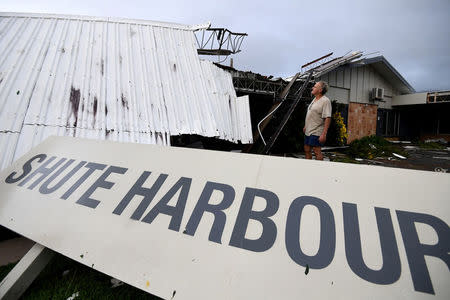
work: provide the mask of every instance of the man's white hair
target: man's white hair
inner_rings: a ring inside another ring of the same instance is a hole
[[[321,94],[324,95],[326,94],[329,88],[328,84],[324,81],[319,81],[320,85],[321,83],[322,90]]]

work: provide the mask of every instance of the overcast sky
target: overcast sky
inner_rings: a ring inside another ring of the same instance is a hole
[[[37,12],[119,17],[172,22],[187,24],[199,24],[210,20],[213,27],[225,27],[234,32],[245,32],[249,35],[244,41],[241,53],[234,55],[234,66],[241,70],[248,70],[262,74],[286,77],[295,74],[303,64],[330,52],[334,52],[334,56],[341,56],[351,50],[359,50],[369,53],[379,51],[417,91],[432,90],[450,90],[450,0],[422,0],[322,1],[289,1],[283,0],[261,1],[229,0],[220,1],[204,0],[200,1],[148,0],[109,1],[81,0],[1,0],[0,11],[7,12]]]

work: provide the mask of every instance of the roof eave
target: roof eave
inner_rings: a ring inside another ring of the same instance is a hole
[[[365,64],[368,65],[376,63],[381,62],[386,65],[391,72],[396,76],[409,91],[407,92],[411,93],[415,93],[416,91],[393,66],[389,63],[385,57],[381,55],[382,56],[378,56],[370,58],[366,58],[361,61]]]

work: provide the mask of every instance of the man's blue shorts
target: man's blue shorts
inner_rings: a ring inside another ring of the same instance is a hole
[[[306,136],[305,134],[304,143],[306,145],[308,145],[314,147],[321,147],[324,145],[319,142],[319,136],[314,135]]]

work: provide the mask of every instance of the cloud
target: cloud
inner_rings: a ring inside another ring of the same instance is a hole
[[[121,17],[163,21],[190,24],[197,24],[211,21],[213,26],[224,27],[236,32],[247,32],[249,35],[243,43],[242,52],[234,56],[234,65],[239,68],[268,75],[289,76],[300,70],[300,65],[333,51],[337,57],[351,50],[362,50],[367,53],[377,51],[384,55],[412,86],[419,90],[450,89],[449,76],[450,64],[449,60],[450,46],[450,1],[446,0],[381,0],[369,2],[365,1],[303,1],[279,0],[275,2],[231,0],[225,2],[208,0],[188,1],[178,1],[172,0],[158,1],[136,0],[132,1],[56,0],[3,0],[0,6],[0,11],[22,11]]]

